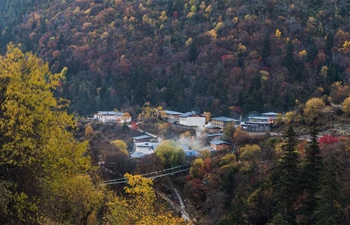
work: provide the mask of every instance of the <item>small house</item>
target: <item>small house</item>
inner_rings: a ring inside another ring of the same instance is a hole
[[[212,126],[220,127],[222,129],[227,125],[231,123],[235,124],[233,125],[239,124],[239,122],[241,121],[237,120],[231,118],[225,117],[220,116],[222,117],[218,117],[212,118],[211,123]]]
[[[184,114],[183,113],[169,110],[164,110],[160,112],[160,117],[164,120],[169,121],[167,122],[174,123],[179,122],[180,115]]]
[[[135,143],[135,152],[140,152],[146,155],[154,153],[154,151],[157,147],[159,144],[158,142],[152,143],[154,142],[143,142],[139,143]]]
[[[232,147],[231,143],[225,141],[219,140],[212,140],[214,141],[210,141],[210,146],[212,150],[218,151],[222,151],[231,149]]]
[[[94,115],[94,119],[99,121],[103,123],[130,123],[131,121],[131,116],[127,113],[111,111],[97,111],[99,112]]]
[[[207,138],[209,141],[218,140],[219,140],[224,136],[223,133],[207,133]]]
[[[251,121],[247,121],[243,124],[241,125],[243,129],[244,130],[250,132],[270,132],[272,123],[268,122],[259,122]]]
[[[181,114],[179,117],[179,124],[184,125],[182,126],[198,127],[203,128],[206,122],[206,121],[205,117],[202,117],[193,112],[186,112],[188,113]]]
[[[209,124],[205,126],[205,130],[209,133],[213,133],[211,134],[216,133],[220,133],[222,129],[221,128],[216,126],[212,126],[211,123],[209,126]]]
[[[149,142],[151,140],[151,136],[147,135],[143,135],[134,137],[133,138],[134,143],[136,143]]]

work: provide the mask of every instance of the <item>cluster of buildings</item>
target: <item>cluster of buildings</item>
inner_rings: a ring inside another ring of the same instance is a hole
[[[235,126],[241,126],[244,131],[251,132],[269,132],[273,123],[278,115],[277,113],[272,112],[262,113],[261,116],[251,116],[245,121],[237,120],[232,118],[220,116],[221,117],[215,117],[208,121],[205,115],[200,115],[195,112],[188,112],[184,113],[168,110],[162,110],[159,115],[161,119],[173,124],[200,130],[205,133],[210,146],[208,148],[212,151],[220,151],[230,149],[232,148],[232,144],[223,140],[222,141],[224,127],[231,123]],[[153,153],[156,148],[159,144],[158,140],[154,137],[145,134],[137,137],[133,137],[134,147],[134,152],[130,157],[140,158],[146,155]],[[94,119],[104,123],[130,123],[131,121],[130,114],[111,111],[101,111],[94,115]],[[188,150],[186,154],[190,156],[196,156],[195,152]]]
[[[92,119],[99,121],[103,123],[120,123],[118,124],[130,123],[131,121],[131,117],[129,113],[125,112],[106,111],[98,111],[94,116],[94,118]]]

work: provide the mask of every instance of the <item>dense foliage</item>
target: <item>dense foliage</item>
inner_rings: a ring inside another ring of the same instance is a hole
[[[349,138],[339,138],[326,136],[317,141],[317,120],[311,120],[310,125],[310,140],[299,138],[292,126],[287,129],[283,137],[269,137],[247,138],[255,144],[237,144],[235,150],[234,155],[229,152],[212,157],[204,156],[193,161],[190,171],[183,184],[183,193],[195,207],[199,224],[271,224],[275,225],[288,224],[318,224],[349,224],[349,213],[348,208],[350,203],[348,183],[350,179],[348,175],[349,149]]]
[[[313,2],[301,0],[283,1],[265,1],[261,0],[249,1],[227,0],[212,1],[186,0],[165,1],[157,0],[93,0],[44,0],[9,0],[1,2],[0,17],[12,19],[1,19],[1,43],[12,41],[21,42],[26,50],[30,50],[49,62],[52,71],[60,71],[65,65],[69,68],[67,80],[60,85],[59,94],[73,101],[71,109],[81,114],[90,114],[98,110],[138,106],[142,107],[145,102],[181,111],[195,110],[234,116],[243,110],[245,114],[255,111],[260,112],[266,110],[287,111],[300,102],[305,102],[310,96],[321,97],[337,104],[341,103],[346,97],[336,98],[330,87],[335,81],[341,81],[343,86],[348,84],[350,63],[349,51],[350,35],[347,25],[349,21],[349,3],[345,1],[321,1]]]
[[[88,141],[78,142],[72,134],[77,125],[73,115],[68,114],[65,110],[67,106],[66,101],[55,98],[53,92],[64,77],[66,69],[56,74],[50,74],[48,65],[30,53],[23,53],[11,43],[5,56],[0,56],[0,78],[1,82],[0,93],[0,203],[0,220],[2,224],[115,224],[109,216],[110,214],[121,214],[137,205],[141,207],[134,210],[147,210],[149,214],[131,219],[133,224],[151,224],[152,219],[161,223],[178,224],[183,224],[182,219],[169,213],[165,207],[161,212],[155,208],[156,197],[150,179],[143,178],[141,183],[137,183],[140,178],[129,175],[128,178],[130,187],[125,189],[125,194],[132,194],[134,200],[122,200],[113,194],[106,191],[97,173],[98,167],[93,166],[107,149],[93,154],[94,143],[92,139],[88,149]],[[128,157],[125,143],[120,140],[115,140],[109,144],[118,150],[113,152],[117,159],[112,163],[120,165],[120,161]],[[83,131],[86,136],[91,136],[94,132],[91,126]],[[113,166],[114,170],[122,173],[128,167],[123,164],[123,168]],[[141,200],[143,205],[138,204]]]

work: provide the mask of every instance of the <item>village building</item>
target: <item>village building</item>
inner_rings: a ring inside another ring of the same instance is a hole
[[[243,122],[241,125],[244,130],[250,132],[270,132],[272,126],[274,122],[279,114],[277,113],[272,112],[268,112],[266,113],[262,113],[261,116],[250,116],[248,121]]]
[[[135,143],[135,152],[140,152],[146,155],[154,153],[154,151],[157,147],[160,144],[157,142],[143,142],[139,143]]]
[[[150,142],[151,138],[151,136],[147,135],[142,135],[134,137],[133,138],[133,142],[136,143]]]
[[[265,112],[267,113],[262,113],[261,115],[266,117],[270,117],[272,119],[276,119],[278,115],[281,115],[279,113],[271,112]]]
[[[247,121],[241,124],[242,129],[248,132],[270,132],[272,123],[268,122],[251,121]]]
[[[214,141],[210,141],[210,146],[212,150],[217,151],[222,151],[231,149],[232,147],[231,143],[221,140],[212,140]]]
[[[154,153],[154,151],[159,144],[157,141],[151,139],[152,137],[148,135],[141,135],[139,136],[133,137],[134,147],[135,152],[130,155],[133,158],[141,158],[147,155]]]
[[[239,124],[239,122],[241,121],[237,120],[231,118],[220,116],[222,117],[216,117],[211,119],[211,125],[215,127],[218,127],[222,129],[227,125],[231,123],[233,123],[235,125]]]
[[[160,115],[161,119],[165,120],[171,123],[174,123],[179,122],[180,115],[184,114],[183,113],[169,110],[164,110],[160,112]]]
[[[184,126],[193,127],[203,128],[206,122],[205,117],[202,117],[197,114],[194,112],[186,112],[188,113],[181,114],[179,117],[179,124]]]
[[[94,119],[99,121],[103,123],[130,123],[131,121],[131,116],[127,113],[111,111],[97,111],[99,112],[94,115]]]
[[[216,133],[220,133],[222,130],[220,127],[214,126],[210,124],[206,124],[208,125],[205,125],[205,129],[207,133],[213,133],[211,134]]]
[[[208,141],[219,140],[224,136],[223,133],[207,133],[207,137]]]

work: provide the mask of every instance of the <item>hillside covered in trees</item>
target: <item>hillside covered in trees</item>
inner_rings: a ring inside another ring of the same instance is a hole
[[[291,109],[300,102],[304,102],[311,97],[322,97],[326,103],[340,103],[349,95],[350,55],[350,4],[346,1],[317,1],[295,0],[288,1],[258,0],[241,1],[237,0],[177,0],[171,1],[151,0],[7,0],[0,3],[1,48],[3,53],[7,42],[22,43],[23,51],[31,51],[49,63],[52,72],[58,72],[64,67],[68,67],[67,79],[60,84],[57,94],[72,101],[71,110],[83,115],[90,114],[100,110],[140,107],[146,102],[179,111],[196,110],[231,116],[271,110],[283,112]]]

